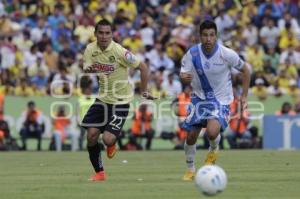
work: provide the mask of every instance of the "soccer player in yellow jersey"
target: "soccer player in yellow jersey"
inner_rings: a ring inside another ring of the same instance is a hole
[[[128,79],[128,68],[139,68],[141,73],[141,89],[143,97],[150,100],[155,99],[147,92],[148,71],[147,67],[144,63],[139,61],[136,56],[112,40],[112,25],[108,20],[102,19],[95,25],[95,36],[98,40],[87,45],[84,54],[84,71],[90,73],[97,73],[99,76],[99,84],[100,86],[99,95],[82,120],[82,125],[87,131],[87,146],[90,160],[96,173],[90,180],[95,181],[102,181],[106,178],[102,164],[100,148],[98,141],[100,134],[103,134],[102,138],[103,142],[106,146],[107,154],[108,158],[112,158],[116,152],[116,148],[115,143],[125,122],[129,109],[129,103],[132,99],[134,95]]]

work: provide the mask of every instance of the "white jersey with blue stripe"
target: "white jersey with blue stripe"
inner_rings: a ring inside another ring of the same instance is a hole
[[[185,73],[187,72],[193,74],[193,79],[191,83],[194,93],[200,98],[204,100],[212,101],[216,101],[223,105],[229,105],[233,99],[232,83],[231,78],[231,67],[235,68],[240,71],[244,65],[244,62],[240,58],[236,52],[222,45],[218,44],[214,47],[213,52],[209,55],[204,54],[202,49],[201,44],[197,44],[189,49],[182,59],[181,68],[181,72]]]

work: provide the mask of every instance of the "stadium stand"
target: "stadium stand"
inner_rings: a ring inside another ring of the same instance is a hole
[[[226,0],[222,1],[210,0],[100,0],[60,0],[56,1],[44,0],[0,0],[0,106],[6,103],[7,96],[23,97],[27,101],[37,96],[42,97],[61,96],[66,99],[72,96],[77,97],[81,95],[81,83],[83,62],[82,57],[86,44],[94,40],[94,24],[104,17],[114,23],[114,39],[137,54],[139,58],[147,63],[151,70],[150,89],[153,93],[172,102],[178,93],[182,92],[182,86],[178,76],[181,58],[185,51],[194,43],[199,41],[198,24],[204,19],[213,19],[218,26],[219,42],[237,51],[242,58],[246,60],[252,72],[250,94],[263,103],[270,99],[281,105],[283,96],[289,96],[296,113],[299,113],[300,90],[300,2],[296,0]],[[138,94],[139,88],[139,72],[130,70],[130,81]],[[233,84],[239,95],[241,83],[240,76],[237,71],[233,71]],[[93,90],[96,95],[98,88],[97,77],[91,77]]]

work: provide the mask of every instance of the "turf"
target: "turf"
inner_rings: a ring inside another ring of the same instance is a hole
[[[185,169],[183,151],[153,151],[151,152],[119,152],[114,159],[109,160],[104,156],[104,162],[109,180],[102,182],[94,183],[86,181],[92,172],[86,152],[78,152],[74,153],[66,152],[61,153],[51,152],[36,152],[0,153],[0,199],[7,199],[48,199],[80,199],[91,199],[95,198],[102,199],[184,199],[208,198],[197,191],[193,183],[180,181]],[[227,173],[229,180],[228,186],[224,192],[212,198],[243,199],[300,199],[300,151],[249,151],[221,151],[218,164],[222,166]],[[198,160],[197,164],[201,165],[204,158],[204,151],[197,153]],[[122,162],[127,159],[127,163]]]

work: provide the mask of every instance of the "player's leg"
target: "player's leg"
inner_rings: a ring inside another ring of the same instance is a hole
[[[108,119],[106,127],[105,125],[105,130],[102,139],[104,143],[107,147],[107,157],[111,159],[116,154],[117,148],[116,150],[116,145],[117,139],[121,136],[121,132],[129,111],[129,104],[122,104],[120,105],[109,105],[108,108]]]
[[[209,151],[206,158],[205,163],[207,165],[215,164],[215,162],[217,158],[217,152],[219,148],[219,144],[221,139],[220,131],[221,129],[221,125],[217,119],[209,119],[207,122],[207,130],[206,128],[207,138],[208,138],[210,147],[209,146]]]
[[[90,161],[96,173],[94,176],[92,176],[90,180],[95,181],[100,181],[105,180],[104,168],[102,163],[101,152],[100,143],[99,145],[98,141],[100,134],[100,130],[97,128],[88,128],[87,131],[87,147]]]
[[[107,147],[106,152],[107,150],[107,157],[111,159],[115,155],[117,150],[116,147],[117,136],[113,133],[109,131],[105,130],[107,131],[104,131],[102,138],[103,142],[106,146]]]
[[[203,113],[203,110],[200,98],[198,98],[194,96],[193,98],[192,96],[192,101],[188,109],[189,114],[188,115],[182,125],[182,126],[187,132],[187,136],[184,145],[184,149],[186,158],[186,162],[188,169],[183,177],[184,182],[185,181],[190,181],[194,179],[195,174],[196,170],[195,165],[196,143],[197,140],[204,122],[205,122],[205,118],[202,117]]]
[[[221,136],[220,132],[222,131],[222,132],[227,128],[228,124],[228,119],[230,111],[229,109],[229,105],[218,105],[218,110],[219,111],[215,111],[216,106],[214,104],[214,108],[211,109],[212,113],[216,112],[219,114],[216,116],[213,114],[209,115],[214,117],[213,118],[207,120],[207,137],[209,141],[209,151],[206,158],[205,163],[207,165],[215,164],[215,162],[217,158],[217,153],[219,148],[219,144],[221,140]]]
[[[91,106],[81,122],[81,126],[87,130],[87,149],[89,154],[89,158],[92,165],[96,173],[94,176],[92,176],[90,180],[95,181],[100,181],[105,180],[104,168],[103,167],[101,156],[101,150],[100,143],[98,142],[100,134],[104,132],[105,126],[107,122],[107,105],[99,100],[97,98],[92,106]]]
[[[195,164],[196,145],[197,139],[201,130],[201,128],[197,128],[192,130],[187,133],[187,137],[184,146],[187,167],[188,169],[183,177],[184,182],[185,181],[189,181],[193,180],[196,171]]]

